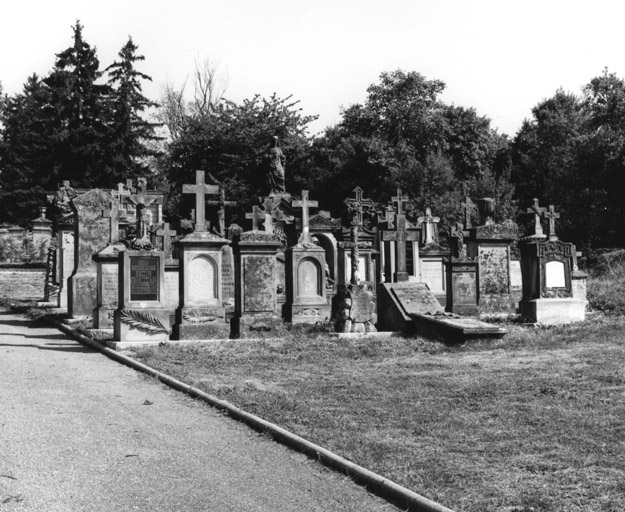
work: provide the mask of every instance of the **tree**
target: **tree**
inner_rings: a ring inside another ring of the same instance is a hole
[[[112,173],[117,181],[141,176],[149,172],[146,160],[149,156],[154,156],[154,151],[148,147],[147,143],[158,139],[155,133],[156,124],[143,119],[142,115],[150,108],[157,107],[156,103],[146,98],[142,93],[141,80],[147,80],[151,81],[151,77],[138,71],[135,67],[136,62],[142,61],[146,58],[136,53],[138,48],[133,42],[131,37],[119,53],[119,59],[105,69],[109,76],[108,85],[110,89],[110,98],[112,110],[112,118],[109,125],[110,135],[110,141],[107,146]]]

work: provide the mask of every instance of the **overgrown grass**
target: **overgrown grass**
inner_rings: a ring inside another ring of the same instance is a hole
[[[596,316],[578,325],[549,328],[511,327],[505,340],[484,340],[460,346],[447,346],[417,338],[335,340],[322,336],[291,336],[279,341],[234,341],[201,347],[164,346],[136,351],[135,358],[305,437],[403,485],[459,511],[621,511],[625,503],[625,374],[622,362],[625,358],[625,319]]]
[[[625,314],[625,250],[619,250],[606,253],[595,259],[589,272],[588,287],[588,294],[589,306],[593,309],[610,313]]]

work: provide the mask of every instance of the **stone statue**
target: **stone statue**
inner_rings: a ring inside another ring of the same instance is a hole
[[[270,193],[285,193],[285,156],[280,147],[278,136],[273,136],[269,146],[265,154],[267,178],[269,183]]]

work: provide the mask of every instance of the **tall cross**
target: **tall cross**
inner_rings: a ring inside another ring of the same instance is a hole
[[[347,207],[348,211],[352,216],[352,225],[351,234],[352,238],[351,255],[351,283],[357,285],[359,281],[358,271],[359,267],[359,230],[363,223],[363,216],[364,212],[371,211],[374,205],[372,199],[363,199],[363,190],[357,186],[353,191],[355,194],[355,198],[348,198],[343,201]]]
[[[256,231],[259,230],[259,221],[265,221],[265,213],[261,210],[259,206],[255,205],[254,204],[252,213],[246,213],[245,215],[246,219],[252,219],[252,230]]]
[[[148,198],[147,183],[146,178],[138,178],[138,190],[136,194],[130,195],[128,196],[128,200],[136,206],[137,214],[137,230],[139,238],[146,238],[148,230],[147,220],[144,215],[144,210],[149,206],[154,203],[160,204],[163,200],[159,197]]]
[[[295,208],[302,208],[302,233],[297,243],[312,243],[310,236],[309,227],[309,207],[318,207],[318,201],[310,201],[308,198],[308,190],[302,190],[301,200],[293,200],[291,205]]]
[[[111,203],[110,209],[106,210],[102,210],[102,218],[110,218],[110,232],[109,243],[113,243],[118,241],[119,237],[119,203],[114,200]]]
[[[196,170],[196,184],[183,184],[183,194],[195,194],[196,198],[196,215],[195,232],[203,232],[207,231],[206,225],[205,206],[206,194],[217,195],[219,194],[219,186],[215,185],[209,185],[205,183],[205,171]]]
[[[396,242],[396,248],[395,255],[396,265],[394,277],[396,282],[408,281],[408,276],[406,262],[406,241],[417,241],[419,236],[419,232],[415,230],[408,230],[406,224],[406,218],[404,214],[395,214],[395,230],[382,230],[382,241],[392,241]]]
[[[471,200],[469,196],[466,196],[464,200],[461,204],[463,208],[464,224],[464,229],[467,230],[472,227],[472,213],[476,208],[475,203]]]
[[[555,211],[554,205],[550,205],[548,211],[544,212],[544,216],[549,220],[549,231],[548,236],[549,240],[557,240],[558,238],[555,232],[555,220],[560,218],[560,214]]]
[[[178,233],[174,230],[170,229],[169,223],[166,222],[162,224],[162,227],[156,230],[155,235],[158,237],[162,237],[162,250],[164,253],[166,260],[171,260],[173,252],[172,249],[172,238]],[[155,246],[158,244],[154,244]]]
[[[533,199],[533,204],[531,207],[527,208],[526,213],[530,214],[532,213],[534,214],[535,228],[535,235],[543,236],[543,230],[540,219],[547,211],[547,208],[539,206],[539,200],[536,198]]]
[[[434,229],[436,228],[432,227],[440,222],[440,217],[433,217],[431,210],[428,206],[425,212],[425,216],[422,216],[417,219],[419,223],[425,226],[424,239],[423,245],[427,245],[436,242],[434,235]]]
[[[407,203],[410,199],[406,196],[402,196],[402,191],[399,187],[397,190],[397,196],[391,197],[391,201],[395,206],[396,215],[400,215],[404,214],[403,209],[403,203]]]

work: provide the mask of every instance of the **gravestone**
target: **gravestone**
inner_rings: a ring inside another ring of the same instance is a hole
[[[548,235],[544,235],[542,228],[536,223],[534,233],[520,240],[523,297],[519,304],[521,315],[531,321],[544,324],[561,324],[585,320],[586,297],[585,290],[586,275],[576,268],[576,250],[573,244],[560,241],[555,233],[555,220],[560,217],[551,204],[548,209],[532,210],[537,218],[546,218],[549,223]],[[539,203],[534,199],[535,206]]]
[[[276,283],[277,263],[276,255],[281,243],[276,235],[268,231],[254,230],[240,233],[235,239],[234,252],[236,264],[235,279],[235,312],[232,321],[232,332],[234,337],[255,337],[267,335],[275,335],[276,331],[282,323],[281,316],[278,309]]]
[[[113,329],[114,325],[114,311],[118,308],[119,294],[119,253],[126,250],[126,246],[120,242],[109,245],[94,255],[93,257],[97,267],[97,295],[96,306],[93,312],[93,325],[95,329]]]
[[[118,259],[119,269],[119,286],[118,307],[114,313],[114,339],[113,346],[118,347],[120,343],[137,342],[163,342],[169,340],[170,332],[170,318],[164,302],[165,283],[164,260],[163,252],[157,251],[139,251],[127,250],[119,253]]]
[[[395,331],[402,331],[409,334],[418,334],[428,337],[437,339],[441,338],[452,342],[461,342],[468,339],[492,337],[502,338],[506,333],[505,329],[471,318],[463,317],[450,313],[445,312],[436,297],[429,289],[425,283],[402,282],[398,283],[383,283],[378,286],[378,326],[380,330]]]
[[[74,273],[69,277],[68,315],[73,318],[84,316],[91,316],[96,305],[97,291],[97,266],[92,256],[109,244],[111,239],[111,220],[103,216],[103,211],[110,210],[112,203],[116,200],[109,194],[99,189],[95,189],[72,198],[71,205],[75,215],[74,229],[75,251]]]
[[[326,299],[325,274],[326,261],[324,249],[314,243],[311,238],[309,228],[309,207],[317,207],[317,202],[308,200],[308,191],[303,189],[301,199],[292,201],[292,207],[302,207],[302,232],[297,244],[286,251],[286,264],[287,294],[285,308],[285,317],[287,321],[294,323],[310,323],[329,322],[331,314],[331,306]]]
[[[57,241],[59,259],[57,264],[59,288],[58,299],[58,308],[68,308],[68,295],[69,285],[68,280],[74,270],[75,245],[73,219],[73,214],[65,217],[58,224]]]

